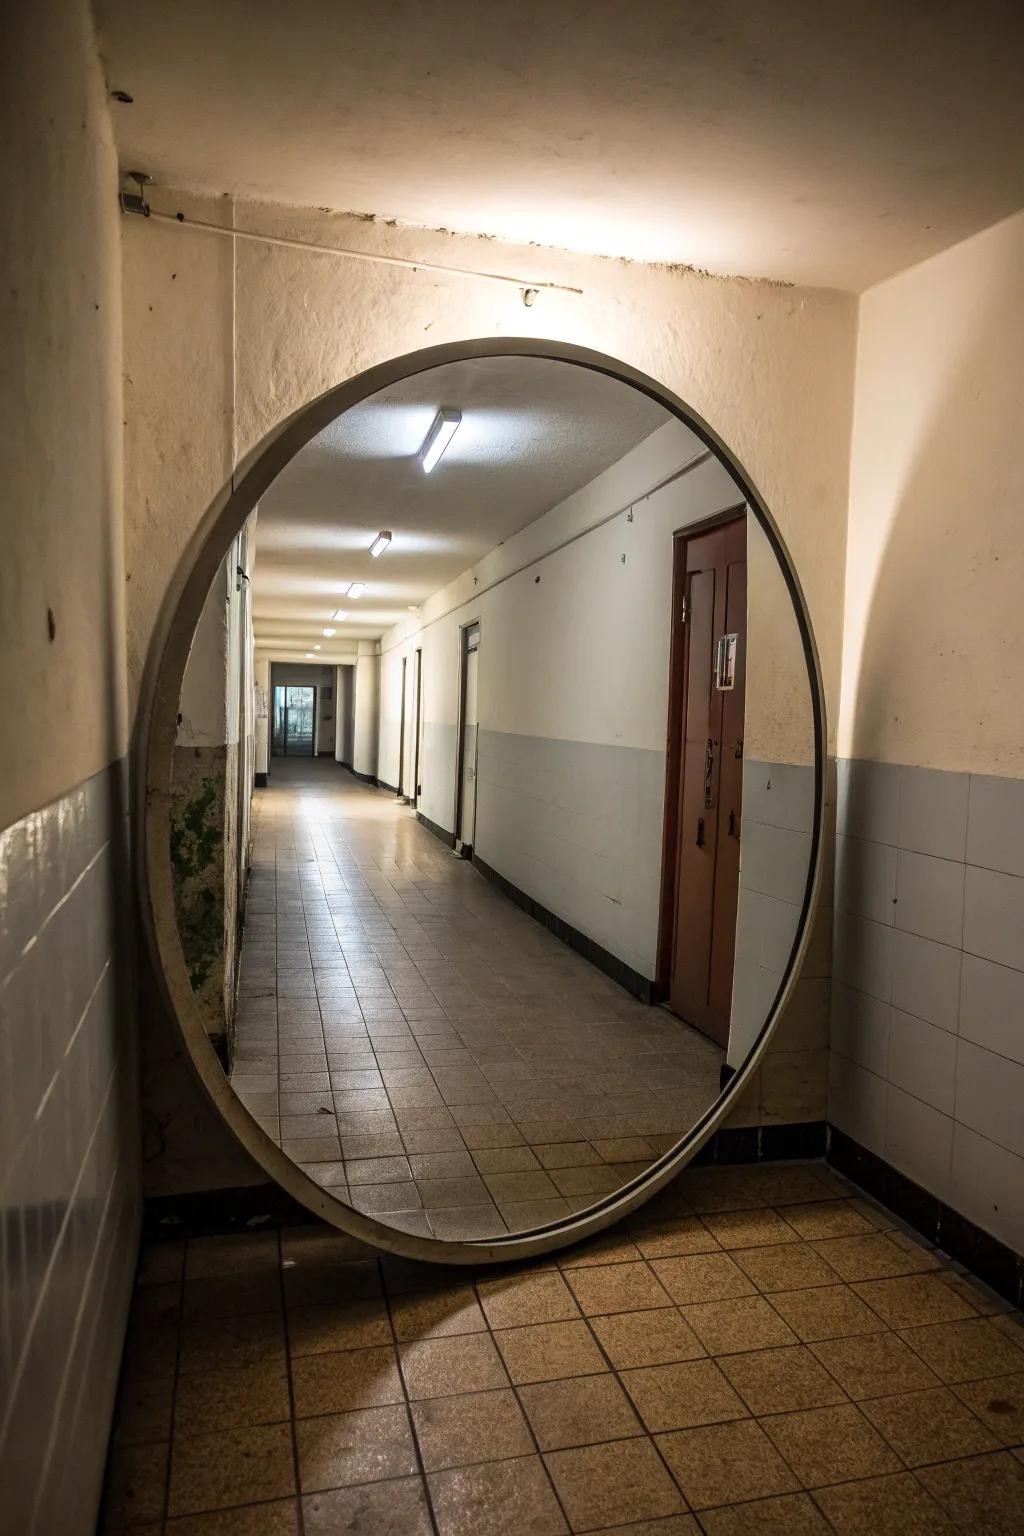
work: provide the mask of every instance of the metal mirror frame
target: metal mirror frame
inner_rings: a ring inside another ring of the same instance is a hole
[[[551,1252],[599,1232],[635,1210],[672,1180],[692,1159],[731,1112],[758,1065],[796,983],[809,938],[821,880],[825,761],[825,704],[817,649],[803,590],[780,531],[750,477],[711,427],[671,391],[631,366],[596,351],[549,339],[495,337],[448,343],[397,357],[360,373],[331,388],[280,423],[240,462],[193,532],[164,595],[146,663],[137,729],[136,822],[135,856],[142,924],[159,990],[182,1035],[190,1065],[217,1112],[243,1147],[274,1181],[314,1215],[346,1233],[384,1251],[419,1260],[458,1265],[494,1264]],[[582,366],[642,392],[684,423],[725,465],[765,534],[786,581],[801,639],[811,697],[814,741],[814,807],[810,858],[795,942],[773,1005],[742,1066],[686,1135],[642,1173],[586,1209],[545,1226],[488,1240],[445,1241],[402,1232],[337,1200],[302,1171],[256,1123],[235,1094],[207,1034],[196,1005],[178,933],[170,856],[170,792],[181,686],[196,627],[219,566],[246,518],[287,463],[319,432],[342,413],[385,388],[445,364],[488,357],[526,357]]]

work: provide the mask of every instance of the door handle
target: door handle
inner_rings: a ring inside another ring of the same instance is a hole
[[[712,737],[708,737],[706,743],[704,785],[704,802],[705,808],[711,808],[713,803],[712,788],[712,779],[714,767],[714,741]]]
[[[731,809],[729,812],[728,823],[728,835],[738,838],[739,836],[735,811]]]
[[[699,817],[697,823],[696,847],[703,847],[704,843],[704,837],[705,825],[703,817]]]

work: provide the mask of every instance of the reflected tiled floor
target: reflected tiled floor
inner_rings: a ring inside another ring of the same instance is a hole
[[[1024,1527],[1024,1322],[943,1256],[922,1246],[821,1164],[690,1169],[624,1228],[546,1261],[498,1270],[450,1270],[383,1257],[323,1227],[166,1243],[144,1251],[127,1349],[103,1529],[169,1536],[525,1536],[598,1531],[608,1536],[906,1536],[1017,1536]]]
[[[271,788],[256,795],[258,822],[243,944],[232,1085],[262,1125],[310,1175],[341,1198],[406,1230],[446,1238],[477,1238],[539,1225],[585,1207],[638,1172],[675,1141],[717,1097],[721,1050],[665,1010],[642,1005],[492,888],[472,867],[446,850],[393,796],[369,789],[331,762],[274,759]]]

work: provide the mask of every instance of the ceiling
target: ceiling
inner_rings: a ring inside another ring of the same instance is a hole
[[[859,290],[1024,206],[1023,6],[1015,0],[785,0],[717,0],[713,7],[672,0],[571,0],[554,5],[533,0],[381,0],[364,10],[342,0],[247,0],[244,6],[213,0],[98,0],[109,86],[131,92],[135,103],[113,109],[122,163],[147,170],[165,184],[344,210],[604,254],[688,264],[718,272]]]
[[[261,500],[256,524],[253,612],[257,643],[265,654],[300,657],[315,644],[321,648],[315,659],[328,661],[358,638],[376,638],[500,543],[593,478],[670,418],[663,408],[622,383],[572,364],[542,359],[498,357],[452,363],[398,383],[340,416],[296,455]],[[418,453],[439,408],[459,408],[463,420],[441,461],[427,476]],[[392,544],[378,560],[370,557],[369,546],[382,528],[393,532]],[[369,588],[356,602],[342,597],[341,587],[361,579]],[[331,612],[340,606],[351,617],[332,626]],[[323,627],[336,627],[334,638],[323,637]]]

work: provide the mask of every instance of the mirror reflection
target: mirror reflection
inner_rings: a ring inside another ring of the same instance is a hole
[[[798,626],[781,568],[728,470],[675,416],[631,386],[568,361],[493,356],[444,365],[408,378],[344,413],[295,456],[242,528],[209,593],[182,685],[172,799],[172,858],[179,931],[197,1005],[237,1097],[275,1143],[336,1200],[421,1238],[481,1240],[557,1222],[607,1197],[675,1146],[713,1105],[765,1026],[791,956],[808,880],[814,805],[812,705]]]

